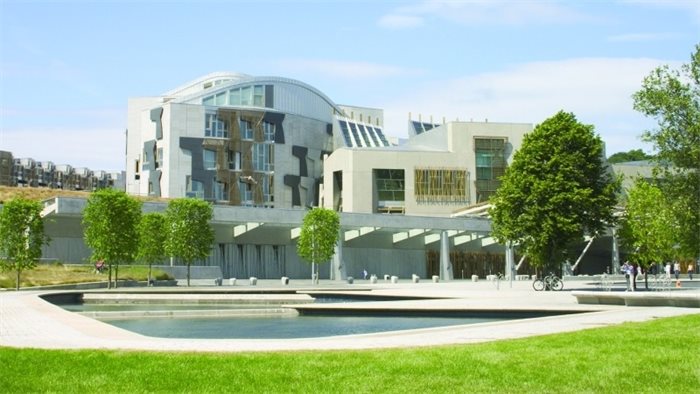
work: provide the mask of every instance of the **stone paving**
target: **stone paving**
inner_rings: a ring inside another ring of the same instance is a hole
[[[51,291],[0,291],[0,346],[57,349],[120,349],[133,350],[222,352],[357,349],[430,346],[484,342],[572,331],[636,321],[644,321],[656,318],[700,313],[700,308],[624,306],[620,305],[579,305],[570,290],[590,290],[595,288],[595,284],[583,281],[567,282],[567,290],[560,292],[534,292],[530,282],[501,282],[498,286],[493,282],[454,281],[437,283],[385,282],[374,284],[360,280],[351,285],[338,282],[322,281],[319,285],[311,286],[310,281],[296,280],[285,286],[280,281],[262,280],[254,287],[249,285],[180,287],[166,289],[171,292],[184,296],[192,290],[204,290],[215,293],[252,290],[293,290],[301,292],[326,291],[369,291],[378,295],[442,297],[438,299],[350,303],[344,304],[344,308],[356,307],[381,309],[388,308],[411,310],[500,310],[591,311],[582,313],[489,323],[356,335],[299,339],[176,339],[146,337],[63,309],[45,301],[37,296]],[[111,291],[127,292],[144,291],[144,287]],[[682,291],[700,298],[700,289]],[[163,288],[149,288],[153,292],[167,290]]]

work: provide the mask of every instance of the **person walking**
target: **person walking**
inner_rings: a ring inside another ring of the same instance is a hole
[[[681,270],[681,266],[679,262],[677,261],[675,261],[673,266],[675,278],[677,280],[679,280],[679,278]]]
[[[688,264],[687,268],[687,272],[690,280],[693,280],[694,269],[694,265],[692,261],[691,260]]]
[[[630,261],[625,261],[622,267],[621,268],[621,272],[625,275],[626,283],[626,291],[631,291],[632,289],[632,285],[631,281],[633,280],[632,273],[632,265],[628,262]]]
[[[664,267],[665,276],[670,279],[671,270],[671,266],[670,262],[667,262]]]

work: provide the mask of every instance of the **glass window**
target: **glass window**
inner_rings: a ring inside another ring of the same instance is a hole
[[[252,147],[252,159],[253,169],[256,171],[263,171],[268,172],[274,170],[273,159],[274,145],[262,143],[255,143]]]
[[[264,141],[268,142],[274,142],[275,140],[275,134],[276,128],[274,123],[267,122],[263,122]]]
[[[206,149],[204,150],[203,151],[203,163],[204,169],[209,170],[216,170],[216,151],[212,150],[208,150]]]
[[[241,205],[244,206],[249,206],[253,205],[253,201],[252,190],[251,184],[242,180],[239,180],[239,186]]]
[[[232,170],[240,170],[241,168],[241,153],[238,151],[229,150],[228,153],[228,157],[229,169]]]
[[[203,99],[202,104],[207,106],[211,106],[215,105],[215,100],[214,96],[208,96]]]
[[[229,104],[233,106],[240,105],[241,103],[241,94],[240,89],[231,89],[229,93]]]
[[[211,113],[205,115],[205,137],[224,138],[228,138],[228,124],[221,119],[218,118],[217,114]]]
[[[241,105],[246,106],[250,106],[252,102],[252,88],[249,86],[241,89]]]
[[[219,106],[226,105],[226,94],[227,93],[224,92],[216,94],[215,101],[215,105]]]
[[[221,182],[214,182],[213,187],[213,194],[214,200],[219,201],[224,201],[228,200],[228,191],[225,183]]]
[[[242,140],[243,139],[251,140],[254,138],[253,135],[253,128],[251,122],[247,120],[240,120],[239,124],[240,126],[240,131]]]
[[[264,95],[263,86],[261,85],[255,85],[253,89],[253,104],[254,106],[263,107],[264,105]]]

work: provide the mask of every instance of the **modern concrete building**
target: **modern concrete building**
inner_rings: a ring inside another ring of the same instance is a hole
[[[533,130],[530,124],[474,122],[451,122],[440,125],[411,122],[411,129],[421,132],[412,132],[406,145],[370,149],[362,148],[338,148],[324,162],[323,205],[339,211],[365,213],[385,213],[426,216],[450,216],[455,210],[471,205],[487,201],[500,184],[498,178],[503,174],[515,151],[521,146],[523,135]]]
[[[383,113],[377,109],[339,106],[318,90],[300,81],[276,77],[257,77],[233,73],[214,73],[155,97],[130,99],[128,107],[127,154],[127,193],[163,197],[195,197],[218,203],[240,206],[284,208],[318,206],[319,187],[323,173],[323,157],[343,146],[380,147],[389,145],[382,131]]]

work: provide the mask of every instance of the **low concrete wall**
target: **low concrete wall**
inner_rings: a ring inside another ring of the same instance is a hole
[[[668,306],[677,307],[700,308],[700,292],[690,291],[645,292],[623,292],[619,293],[609,292],[575,291],[571,293],[576,297],[579,304],[605,304],[635,306]]]

